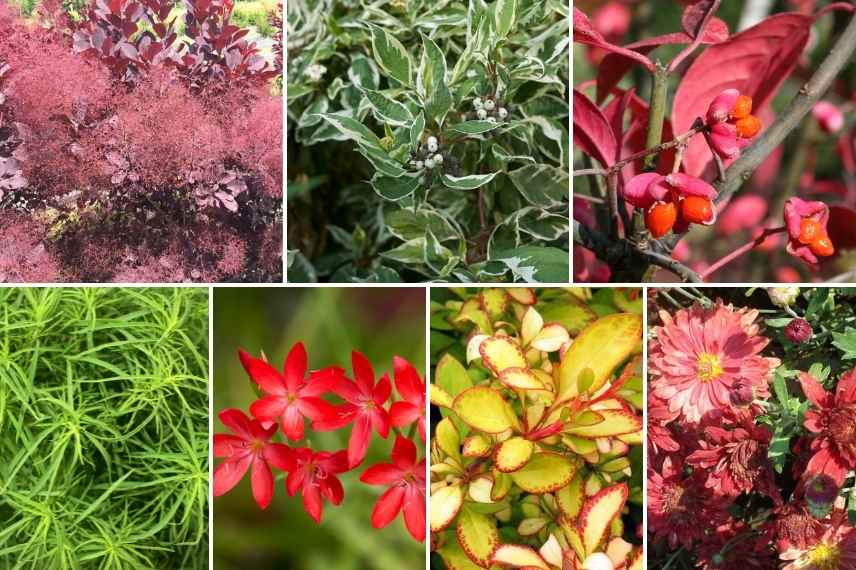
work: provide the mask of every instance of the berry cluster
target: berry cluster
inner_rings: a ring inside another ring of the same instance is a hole
[[[337,476],[355,469],[364,461],[374,432],[386,440],[392,430],[396,435],[390,463],[375,464],[362,473],[360,481],[369,485],[382,485],[390,487],[377,501],[371,517],[373,528],[383,528],[403,511],[406,527],[415,540],[422,541],[425,536],[425,459],[417,460],[416,432],[425,441],[425,383],[411,364],[399,357],[394,358],[395,387],[401,399],[385,407],[392,393],[389,375],[384,375],[376,383],[373,367],[361,353],[353,351],[352,358],[354,380],[349,379],[342,368],[330,367],[307,373],[308,359],[303,344],[298,342],[289,353],[281,373],[263,358],[258,359],[240,350],[241,362],[252,381],[264,395],[250,406],[251,419],[239,409],[225,409],[218,416],[232,434],[214,434],[214,456],[226,459],[214,470],[214,497],[230,492],[252,466],[252,494],[259,507],[266,510],[274,495],[274,480],[271,467],[288,473],[285,484],[289,497],[301,492],[305,511],[319,524],[322,519],[324,500],[338,506],[344,500],[344,489]],[[313,450],[308,442],[300,448],[272,441],[280,429],[287,440],[299,441],[305,438],[305,419],[309,419],[313,431],[334,431],[353,425],[347,449],[334,452]],[[343,401],[339,405],[324,399],[325,394],[336,396]],[[410,427],[407,437],[399,429]]]
[[[509,111],[504,102],[500,101],[495,97],[488,97],[484,98],[476,97],[473,101],[473,107],[475,111],[475,118],[479,120],[485,120],[492,123],[506,120],[509,115]]]
[[[443,147],[436,136],[431,135],[427,137],[424,143],[420,143],[416,150],[411,151],[411,159],[409,164],[416,171],[426,173],[426,178],[425,183],[429,182],[428,177],[431,177],[437,170],[445,174],[458,175],[460,168],[459,160]]]
[[[786,227],[789,235],[788,252],[802,259],[811,265],[817,265],[819,257],[830,257],[836,252],[827,232],[827,225],[829,218],[829,208],[825,203],[817,201],[807,201],[797,198],[791,198],[785,203],[784,212]]]
[[[624,192],[625,200],[632,205],[642,209],[645,213],[645,223],[654,238],[660,238],[673,230],[677,233],[685,232],[692,223],[709,225],[714,223],[716,214],[712,200],[716,197],[716,191],[711,185],[697,178],[681,173],[670,174],[665,176],[654,173],[646,173],[634,177],[626,186]]]

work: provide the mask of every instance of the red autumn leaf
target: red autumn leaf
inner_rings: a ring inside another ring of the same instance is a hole
[[[600,162],[606,168],[615,163],[617,144],[612,128],[601,110],[583,93],[575,89],[573,95],[574,144],[580,148],[583,152]]]
[[[725,89],[734,88],[753,99],[755,109],[760,110],[771,100],[781,85],[792,72],[807,42],[813,18],[795,13],[776,14],[721,43],[708,47],[694,62],[687,71],[675,95],[672,117],[675,132],[680,133],[687,131],[697,117],[703,117],[712,100]],[[684,166],[687,173],[699,177],[713,157],[703,138],[694,136],[684,156]]]
[[[600,48],[610,52],[623,54],[627,57],[638,62],[648,69],[653,71],[654,67],[652,62],[648,58],[641,54],[632,50],[610,43],[594,28],[586,15],[577,8],[574,8],[573,21],[574,42]]]
[[[703,31],[702,26],[706,30],[710,22],[711,16],[718,8],[721,0],[701,0],[689,6],[685,9],[682,17],[682,26],[684,30],[690,37],[695,38]]]
[[[620,53],[609,53],[602,61],[599,67],[597,81],[597,101],[601,102],[631,68],[635,61]],[[676,32],[642,40],[626,45],[626,48],[646,55],[657,48],[666,45],[690,44],[694,38],[683,32]],[[701,44],[713,44],[720,43],[728,39],[730,34],[727,24],[720,19],[715,17],[707,24]]]

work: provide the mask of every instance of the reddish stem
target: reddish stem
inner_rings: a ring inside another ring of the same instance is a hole
[[[786,231],[786,226],[775,228],[767,228],[756,238],[746,244],[726,255],[714,263],[702,273],[700,275],[701,279],[705,280],[711,275],[732,261],[764,243],[768,237]]]

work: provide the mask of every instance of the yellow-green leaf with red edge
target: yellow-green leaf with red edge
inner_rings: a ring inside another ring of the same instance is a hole
[[[642,329],[642,320],[640,316],[627,313],[619,313],[603,317],[586,327],[576,338],[563,357],[559,366],[559,391],[557,400],[565,401],[578,395],[578,377],[586,368],[590,368],[595,376],[587,392],[595,393],[608,381],[617,367],[635,352],[641,349]]]
[[[481,567],[486,568],[490,566],[491,559],[499,543],[499,537],[494,518],[476,511],[465,506],[459,513],[456,530],[456,535],[461,548],[472,561]]]
[[[482,342],[479,348],[483,363],[497,376],[504,370],[508,368],[526,368],[527,364],[521,348],[518,343],[509,337],[489,337]]]
[[[541,570],[550,570],[550,567],[536,551],[530,547],[522,545],[503,544],[498,547],[493,556],[493,562],[502,566],[518,568],[533,568]]]
[[[463,456],[470,458],[477,457],[484,457],[491,454],[493,446],[491,441],[483,435],[479,434],[475,434],[470,436],[469,436],[463,441],[462,452]]]
[[[567,329],[571,336],[575,336],[587,326],[597,319],[597,314],[583,301],[573,296],[568,295],[565,299],[551,302],[539,307],[540,314],[546,322],[558,323]]]
[[[453,400],[452,396],[447,392],[435,384],[432,384],[429,389],[430,401],[432,405],[445,408],[451,408]]]
[[[577,473],[568,485],[564,486],[556,492],[555,497],[560,510],[568,519],[575,520],[581,510],[585,500],[584,487],[584,480],[580,473]]]
[[[629,489],[626,483],[621,483],[603,489],[587,500],[579,516],[578,525],[582,538],[587,556],[596,551],[603,540],[612,522],[621,512],[628,497]]]
[[[479,296],[481,306],[486,312],[491,319],[495,320],[504,314],[508,306],[510,300],[508,295],[504,290],[496,288],[487,288],[482,290]]]
[[[460,451],[460,435],[454,424],[450,418],[443,418],[437,425],[433,440],[437,445],[446,455],[455,459],[460,462],[461,458]]]
[[[579,464],[564,456],[548,452],[534,453],[530,459],[523,468],[511,473],[511,477],[520,488],[529,493],[536,494],[550,493],[563,487],[569,483],[578,469]]]
[[[430,502],[430,527],[432,532],[438,532],[448,527],[455,518],[463,505],[464,497],[463,490],[460,485],[451,485],[449,486],[440,488],[431,493]]]
[[[470,482],[468,493],[470,499],[478,503],[484,503],[486,504],[495,502],[492,496],[492,490],[494,485],[494,481],[491,474],[485,474],[477,477]]]
[[[501,501],[510,491],[513,485],[513,479],[507,474],[494,469],[493,474],[493,480],[494,482],[490,492],[491,499],[495,502]]]
[[[445,564],[448,570],[479,570],[482,568],[473,562],[460,547],[457,541],[453,540],[449,540],[441,547],[437,551]]]
[[[520,324],[520,335],[523,346],[528,346],[531,341],[540,333],[543,327],[544,323],[543,319],[538,311],[533,307],[529,307],[525,312]]]
[[[512,419],[513,412],[501,393],[491,388],[483,386],[477,386],[460,393],[453,402],[453,409],[461,420],[474,429],[491,434],[496,434],[504,432],[513,426]]]
[[[643,570],[644,566],[644,551],[641,549],[636,552],[636,553],[633,559],[629,565],[627,570]]]
[[[603,418],[600,422],[587,425],[572,425],[564,429],[564,432],[575,436],[587,438],[609,437],[627,434],[636,432],[642,429],[642,419],[630,412],[622,410],[599,410],[595,412]]]
[[[504,369],[499,375],[499,379],[506,387],[516,390],[542,390],[546,388],[544,384],[530,369],[513,367]]]
[[[498,470],[505,473],[513,472],[522,468],[530,459],[533,453],[535,447],[534,443],[521,437],[513,437],[501,443],[496,452],[494,459]]]
[[[479,331],[485,334],[493,334],[493,327],[488,314],[482,307],[480,301],[476,298],[465,301],[460,310],[458,315],[452,318],[452,321],[457,324],[468,322],[474,324]]]
[[[506,291],[513,301],[523,305],[534,305],[537,301],[537,297],[534,289],[527,287],[510,287],[506,289]]]

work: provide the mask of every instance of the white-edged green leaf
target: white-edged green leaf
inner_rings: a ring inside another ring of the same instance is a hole
[[[570,190],[570,178],[567,170],[544,164],[530,164],[512,171],[508,175],[515,187],[530,204],[543,208],[548,208],[562,204],[568,201]]]
[[[482,134],[493,130],[501,126],[501,123],[484,120],[473,120],[455,124],[448,127],[453,131],[464,134]]]
[[[495,3],[495,27],[497,35],[502,38],[507,37],[510,32],[514,27],[516,19],[517,0],[497,0]]]
[[[414,120],[409,130],[411,147],[416,148],[424,131],[426,124],[425,116],[423,112],[420,112]]]
[[[479,175],[470,175],[459,177],[448,175],[442,175],[442,181],[445,186],[452,189],[465,190],[471,190],[479,188],[492,181],[498,173],[494,171],[494,173]]]
[[[372,46],[375,59],[379,66],[390,76],[401,84],[408,86],[412,84],[412,71],[413,65],[411,57],[401,42],[385,30],[376,26],[371,26]]]
[[[403,126],[410,123],[414,120],[413,116],[409,109],[404,105],[381,92],[368,89],[362,89],[362,92],[368,101],[375,116],[379,121],[387,123],[394,126]]]
[[[396,201],[406,197],[413,193],[419,187],[420,183],[418,177],[404,176],[395,178],[386,176],[376,176],[372,179],[371,184],[377,194],[387,200]]]
[[[429,119],[435,120],[438,124],[442,124],[445,116],[452,107],[453,102],[451,93],[446,82],[447,65],[443,52],[432,39],[421,33],[423,47],[423,51],[420,62],[417,79],[417,90],[425,105],[425,111]]]
[[[323,119],[349,139],[361,144],[380,149],[380,140],[373,132],[364,125],[352,117],[336,114],[319,114]]]

